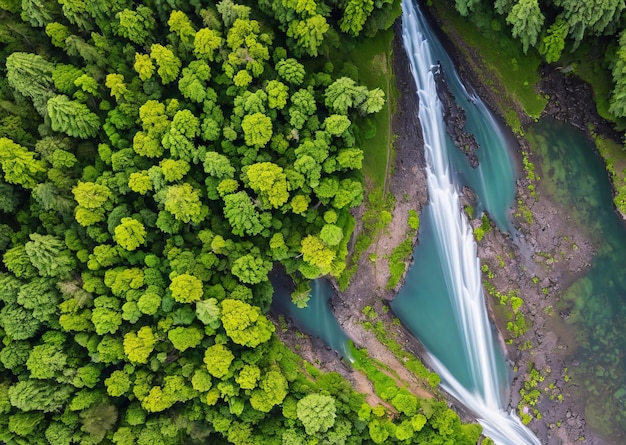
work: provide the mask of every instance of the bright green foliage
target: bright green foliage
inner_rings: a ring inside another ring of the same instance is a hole
[[[135,61],[133,67],[135,71],[139,74],[139,78],[144,81],[150,79],[154,73],[155,68],[149,55],[136,53],[135,56]]]
[[[152,190],[153,186],[152,182],[146,171],[142,172],[134,172],[130,174],[129,178],[128,185],[131,190],[143,195],[147,193]]]
[[[192,275],[186,274],[182,274],[173,278],[170,284],[169,288],[172,293],[172,297],[177,301],[181,303],[191,303],[197,301],[202,297],[203,293],[202,283],[199,279]]]
[[[247,193],[243,191],[227,195],[223,198],[225,204],[224,209],[224,214],[231,226],[233,234],[241,236],[245,234],[252,235],[258,234],[264,228],[260,221],[260,216]]]
[[[178,84],[182,95],[193,102],[201,103],[206,99],[209,94],[206,85],[206,81],[208,81],[210,77],[210,67],[204,61],[192,61],[187,68],[183,68],[183,75]]]
[[[290,23],[287,32],[287,36],[295,40],[295,51],[300,55],[307,54],[311,56],[318,56],[318,50],[324,39],[324,35],[330,28],[324,16],[317,14],[302,20],[295,20]]]
[[[192,387],[197,391],[201,392],[205,392],[212,388],[212,380],[211,376],[208,372],[201,368],[195,371],[191,379]]]
[[[289,198],[289,194],[287,190],[287,183],[285,175],[282,168],[275,164],[268,162],[263,162],[251,165],[246,172],[249,182],[251,188],[258,193],[261,198],[274,208],[278,208],[287,202]]]
[[[97,334],[102,335],[109,333],[113,334],[117,332],[122,322],[122,314],[117,310],[106,307],[95,307],[91,314],[91,320]]]
[[[546,34],[542,39],[539,46],[539,51],[545,58],[546,62],[551,63],[558,62],[565,47],[565,40],[568,34],[569,28],[566,22],[561,17],[557,17],[556,21],[549,27]]]
[[[181,185],[175,185],[168,187],[165,194],[164,203],[165,210],[171,213],[176,219],[186,223],[200,223],[206,216],[206,208],[202,205],[198,191],[193,188],[188,182]]]
[[[262,377],[258,388],[252,391],[250,402],[253,408],[262,412],[268,412],[275,406],[283,402],[287,394],[288,385],[286,380],[279,370],[272,369],[272,370],[264,374]]]
[[[84,74],[82,70],[78,69],[72,65],[58,64],[54,69],[52,73],[52,78],[56,89],[63,94],[71,95],[76,91],[76,87],[82,87],[81,82],[76,83],[79,78],[87,77],[91,77]],[[94,88],[85,89],[82,91],[88,91],[94,95],[97,91],[97,84]]]
[[[20,287],[17,297],[17,303],[32,312],[32,316],[37,320],[43,323],[54,323],[57,315],[57,307],[61,299],[55,287],[56,279],[33,279]],[[37,234],[30,234],[32,236]]]
[[[268,341],[274,331],[274,325],[264,316],[260,312],[259,308],[238,300],[226,299],[221,302],[222,314],[222,323],[227,335],[237,344],[254,348],[260,344]]]
[[[364,158],[364,154],[362,150],[358,148],[347,148],[339,151],[336,158],[340,168],[343,169],[361,169],[362,166],[362,162]]]
[[[25,243],[25,251],[30,261],[37,269],[40,275],[47,277],[55,277],[62,279],[68,276],[75,266],[75,262],[61,240],[51,235],[41,235],[34,233],[29,236],[31,241]]]
[[[112,195],[111,191],[107,186],[98,184],[91,182],[83,182],[79,181],[77,185],[72,190],[75,199],[80,206],[89,209],[94,209],[102,207],[104,204]]]
[[[412,394],[403,392],[399,392],[392,400],[392,403],[395,409],[409,417],[411,417],[417,414],[418,401],[416,397]]]
[[[299,195],[295,195],[291,201],[292,212],[296,214],[302,214],[307,211],[310,201],[309,196]]]
[[[280,60],[276,65],[276,70],[280,78],[293,85],[300,85],[303,83],[305,76],[305,69],[303,65],[299,63],[296,59],[290,58]]]
[[[196,302],[196,315],[199,320],[208,327],[213,329],[217,329],[221,324],[221,311],[217,301],[215,298],[210,298],[202,300]]]
[[[150,42],[154,33],[156,23],[153,17],[153,13],[148,7],[141,5],[135,11],[126,9],[117,13],[116,18],[119,22],[119,26],[115,28],[117,34],[128,39],[137,44],[145,44]]]
[[[164,159],[160,164],[161,169],[165,180],[169,182],[173,182],[181,180],[188,172],[190,168],[189,163],[183,160]]]
[[[351,123],[347,116],[343,115],[338,115],[334,114],[326,118],[324,122],[324,127],[327,132],[334,136],[340,136],[350,127]]]
[[[340,27],[341,31],[348,33],[354,36],[358,36],[364,25],[368,17],[372,12],[374,8],[374,0],[348,0],[347,4],[344,11],[344,14],[340,22]]]
[[[33,278],[36,274],[36,270],[30,261],[23,245],[16,245],[4,253],[3,262],[7,269],[20,278]]]
[[[376,89],[368,91],[366,99],[359,105],[359,111],[363,114],[367,114],[376,113],[382,110],[385,103],[384,95],[384,91],[377,87]]]
[[[176,80],[180,72],[181,66],[182,64],[180,59],[169,49],[159,44],[153,44],[150,48],[150,57],[154,60],[158,67],[157,72],[161,78],[161,80],[164,85],[172,82]]]
[[[326,432],[335,424],[336,412],[335,398],[327,395],[314,393],[306,396],[297,402],[297,417],[302,423],[308,435],[313,435],[322,432]]]
[[[43,413],[17,413],[10,416],[8,420],[8,430],[18,436],[26,437],[32,435],[44,418]]]
[[[161,302],[161,297],[157,290],[149,288],[144,294],[143,293],[137,302],[137,306],[139,310],[143,313],[148,315],[152,315],[156,314],[160,306]]]
[[[231,179],[234,177],[235,169],[231,164],[227,156],[212,151],[206,153],[204,164],[204,170],[207,174],[215,177],[221,179],[227,178]]]
[[[569,25],[569,35],[574,39],[575,45],[578,45],[586,35],[600,35],[617,20],[619,20],[620,14],[625,8],[624,2],[618,0],[592,1],[560,0],[556,0],[555,4],[563,9],[563,17]]]
[[[105,385],[107,389],[107,393],[111,396],[115,397],[119,397],[123,395],[129,391],[131,387],[131,381],[128,374],[124,371],[116,370],[104,381]]]
[[[245,70],[240,70],[234,75],[233,80],[234,84],[239,87],[246,87],[251,83],[253,79],[251,75]]]
[[[241,282],[248,284],[257,284],[264,281],[267,281],[269,272],[272,268],[272,263],[264,260],[251,254],[247,254],[242,256],[234,261],[232,266],[231,271]]]
[[[144,225],[140,222],[133,218],[126,217],[121,219],[120,224],[115,227],[114,240],[122,247],[127,250],[132,251],[136,250],[141,245],[145,242],[146,232]]]
[[[521,41],[523,45],[523,49],[525,53],[528,51],[529,46],[535,46],[543,25],[544,17],[539,7],[538,0],[521,0],[515,4],[506,18],[507,23],[512,24],[512,33],[513,37],[518,37]]]
[[[223,43],[223,39],[221,37],[219,32],[215,30],[207,28],[201,28],[196,34],[194,38],[194,54],[200,59],[204,59],[209,61],[213,61],[215,56],[215,52],[220,48]]]
[[[336,225],[332,224],[325,224],[320,232],[319,236],[321,241],[328,246],[333,247],[339,244],[343,238],[343,232],[342,228]]]
[[[152,330],[149,326],[142,326],[137,332],[131,331],[124,335],[123,346],[125,355],[130,362],[139,364],[143,363],[147,363],[149,355],[152,353],[156,342],[156,338]]]
[[[277,80],[272,80],[268,82],[266,88],[266,92],[268,96],[268,104],[269,108],[274,109],[283,109],[287,103],[287,100],[289,96],[289,90],[288,86]]]
[[[389,436],[389,432],[385,424],[386,423],[384,420],[374,419],[368,423],[368,427],[369,433],[372,440],[375,444],[385,444]]]
[[[171,12],[168,23],[170,31],[176,34],[184,47],[191,48],[194,42],[196,31],[188,16],[182,11],[175,10]]]
[[[38,180],[45,171],[45,163],[34,158],[34,154],[27,149],[15,143],[9,139],[2,137],[0,140],[0,165],[4,173],[4,180],[9,183],[14,184],[18,184],[26,188],[32,188],[37,184]]]
[[[193,398],[196,394],[192,388],[186,384],[185,379],[179,375],[173,375],[164,377],[164,384],[162,388],[157,386],[151,388],[148,395],[142,401],[142,407],[149,412],[158,412],[163,411],[178,402],[184,402]]]
[[[111,95],[118,101],[122,98],[128,93],[128,89],[124,81],[124,76],[121,74],[107,74],[105,82],[105,86],[111,90]]]
[[[217,11],[221,14],[224,25],[228,28],[232,26],[237,19],[245,20],[249,18],[250,12],[250,7],[242,5],[237,4],[231,0],[221,0],[217,5]]]
[[[337,114],[347,115],[349,108],[357,106],[367,100],[368,94],[367,88],[356,84],[354,80],[348,77],[343,77],[338,79],[328,86],[325,92],[325,105]]]
[[[259,381],[261,374],[260,369],[255,365],[250,365],[246,364],[240,371],[238,375],[235,379],[242,389],[249,390],[254,389],[257,385]]]
[[[56,383],[52,384],[48,381],[37,380],[33,379],[25,379],[10,387],[8,392],[11,405],[20,410],[25,411],[35,411],[52,412],[57,411],[65,405],[73,391],[70,386]]]
[[[99,85],[97,81],[91,76],[87,74],[83,74],[73,80],[73,85],[79,88],[84,92],[93,95],[97,95],[99,90]],[[57,67],[54,73],[57,73],[59,68]]]
[[[241,126],[244,133],[245,141],[247,145],[257,148],[261,148],[267,144],[271,138],[273,132],[271,118],[259,112],[253,114],[244,116]]]
[[[0,442],[18,444],[174,444],[198,441],[238,444],[319,440],[337,444],[369,442],[366,422],[351,428],[358,396],[338,377],[319,374],[280,343],[266,315],[274,292],[268,278],[275,261],[296,280],[296,300],[302,306],[310,293],[308,278],[342,271],[352,224],[349,208],[362,197],[361,152],[355,145],[364,114],[382,107],[385,95],[355,83],[343,85],[345,114],[325,103],[336,72],[352,71],[334,58],[341,24],[366,35],[379,27],[377,12],[394,9],[388,0],[375,1],[375,11],[357,10],[358,1],[264,0],[238,5],[232,0],[213,2],[162,0],[148,2],[63,0],[6,0],[2,5],[6,28],[2,39],[6,73],[1,102],[0,167],[0,210],[7,224],[0,224],[0,246],[4,270],[0,283]],[[299,399],[318,393],[337,395],[335,421],[309,437],[296,413]],[[341,44],[352,46],[351,38],[343,34]],[[332,60],[310,58],[319,52]]]
[[[324,273],[330,271],[330,266],[336,255],[334,251],[330,249],[323,243],[321,239],[313,235],[309,235],[303,239],[301,243],[301,253],[302,251],[304,261],[319,268]]]
[[[182,352],[190,348],[194,348],[198,346],[204,337],[204,332],[195,326],[189,327],[177,327],[169,331],[168,332],[168,338],[176,349]]]
[[[57,373],[61,373],[67,364],[67,355],[62,350],[60,346],[51,344],[44,343],[33,347],[26,363],[27,368],[30,372],[31,378],[42,379],[49,379],[54,378]]]
[[[223,345],[217,344],[207,348],[203,360],[209,373],[214,377],[220,379],[227,375],[231,364],[235,357],[230,350]]]
[[[101,124],[98,116],[90,111],[87,106],[79,102],[70,100],[66,95],[58,95],[47,101],[47,111],[51,121],[51,126],[54,131],[59,131],[67,134],[67,135],[84,139],[96,136]]]

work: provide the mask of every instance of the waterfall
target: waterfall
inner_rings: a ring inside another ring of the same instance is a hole
[[[480,265],[472,232],[466,217],[462,211],[457,186],[454,181],[455,172],[448,152],[451,142],[445,132],[441,104],[437,96],[434,73],[439,65],[431,48],[431,43],[439,45],[418,8],[411,0],[402,0],[403,40],[419,96],[419,117],[423,132],[427,167],[427,181],[430,201],[424,213],[428,240],[422,230],[421,243],[431,247],[426,259],[420,261],[418,249],[415,262],[404,289],[392,303],[394,311],[404,323],[425,345],[429,352],[430,363],[442,378],[442,385],[445,390],[476,415],[483,427],[484,433],[500,445],[541,444],[514,414],[505,411],[503,397],[508,385],[503,357],[494,338],[486,310],[480,275]],[[413,295],[420,292],[427,295],[427,303],[418,302]],[[436,338],[425,341],[421,333],[428,329]],[[478,97],[472,96],[467,99],[485,108]],[[443,322],[439,315],[450,311],[449,321]],[[432,310],[425,306],[432,304],[440,306]]]

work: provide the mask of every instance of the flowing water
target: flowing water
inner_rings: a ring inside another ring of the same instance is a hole
[[[430,201],[422,215],[421,241],[414,253],[415,262],[408,274],[405,285],[391,305],[394,312],[427,348],[432,366],[441,375],[444,389],[478,417],[486,435],[501,445],[539,444],[538,440],[514,414],[505,412],[508,389],[507,368],[487,315],[480,277],[480,267],[472,232],[461,206],[458,191],[461,180],[475,191],[482,209],[488,212],[501,229],[509,230],[508,213],[514,197],[515,181],[512,164],[504,138],[493,118],[479,98],[464,88],[455,73],[453,65],[415,4],[410,0],[403,0],[403,40],[419,96],[419,118],[422,126],[427,164],[427,179]],[[466,130],[473,133],[480,146],[477,152],[481,166],[474,171],[446,134],[433,73],[441,63],[450,89],[467,114]]]

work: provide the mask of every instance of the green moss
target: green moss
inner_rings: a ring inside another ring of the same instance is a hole
[[[387,285],[387,289],[393,289],[399,282],[406,269],[406,260],[411,255],[413,248],[412,239],[407,239],[395,248],[389,258],[389,264],[390,276]]]

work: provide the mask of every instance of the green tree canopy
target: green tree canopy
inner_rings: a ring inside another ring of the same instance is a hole
[[[182,274],[173,278],[169,287],[175,300],[181,303],[191,303],[200,299],[203,294],[203,289],[202,282],[194,276],[189,274]]]
[[[259,112],[253,114],[244,116],[241,126],[244,133],[245,141],[247,145],[257,148],[260,148],[266,145],[271,139],[273,132],[271,118]]]
[[[66,95],[58,95],[48,100],[47,105],[47,111],[51,121],[52,130],[62,132],[70,136],[86,139],[95,136],[100,128],[101,124],[99,118],[96,114],[91,112],[87,106],[79,102],[70,100]]]
[[[326,432],[334,425],[336,416],[336,408],[335,399],[330,396],[322,394],[309,394],[298,401],[297,406],[297,416],[305,428],[307,434],[312,435],[322,432]]]
[[[221,302],[222,316],[222,323],[227,335],[236,343],[242,345],[254,348],[260,344],[268,341],[274,331],[274,326],[266,317],[261,314],[259,308],[238,300],[226,299]]]
[[[146,229],[142,223],[133,218],[126,217],[121,219],[120,224],[115,227],[114,238],[117,243],[126,250],[133,251],[135,250],[145,242],[146,234]]]

